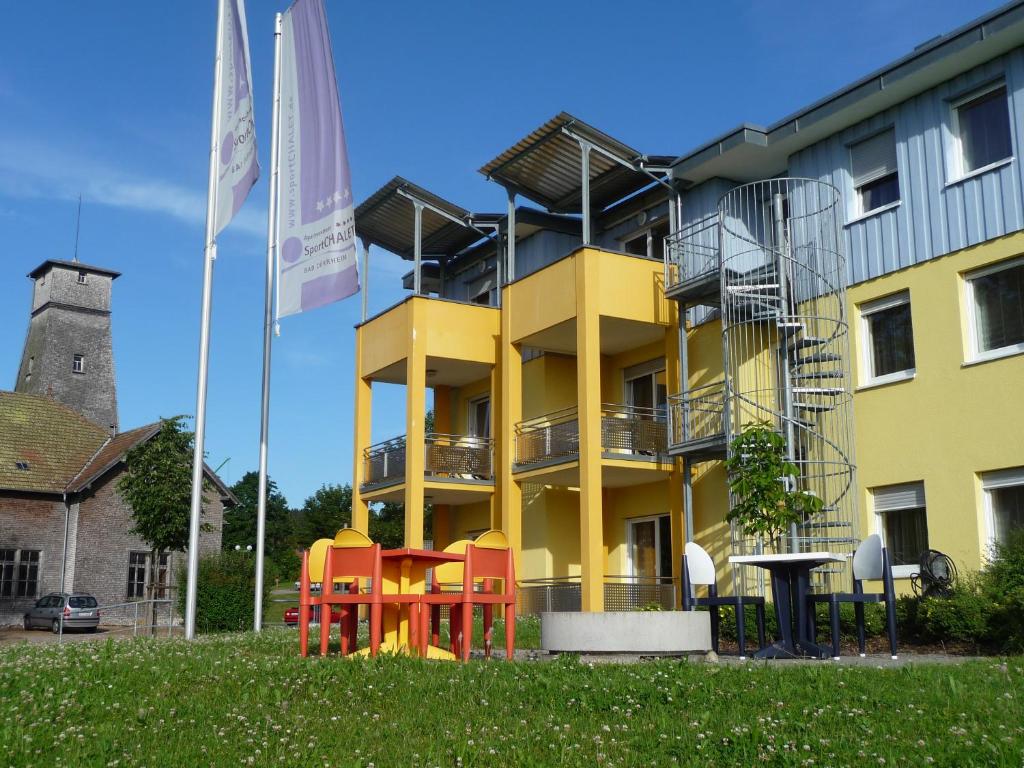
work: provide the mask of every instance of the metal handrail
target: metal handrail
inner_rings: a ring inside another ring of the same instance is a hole
[[[717,382],[692,389],[685,392],[669,396],[668,401],[670,445],[679,446],[690,442],[712,438],[724,435],[725,425],[724,421],[725,389],[723,382]]]
[[[675,286],[690,280],[717,272],[721,264],[719,244],[719,215],[715,212],[668,235],[664,244],[665,284],[666,290],[670,290]]]
[[[667,447],[667,415],[664,409],[605,403],[601,407],[601,449],[607,452],[646,456],[664,453]],[[579,455],[579,431],[578,408],[573,406],[516,423],[516,465],[527,465],[562,458],[568,459]]]
[[[454,476],[488,480],[493,478],[493,440],[487,437],[430,432],[424,435],[424,475],[435,477]],[[368,446],[363,450],[364,472],[364,486],[402,479],[405,475],[407,438],[403,435]]]

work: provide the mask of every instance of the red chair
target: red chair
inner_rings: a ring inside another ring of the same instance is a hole
[[[503,532],[492,529],[465,545],[465,562],[462,567],[462,592],[432,592],[421,597],[422,604],[434,606],[449,605],[451,618],[450,631],[455,644],[453,649],[464,661],[469,659],[472,644],[473,610],[476,605],[483,606],[485,635],[485,655],[490,656],[493,625],[493,609],[496,604],[504,606],[507,659],[512,661],[514,654],[515,602],[515,583],[513,553]],[[426,610],[421,615],[423,625],[420,631],[421,643],[426,641]],[[493,587],[495,579],[502,582],[501,592],[495,593]],[[482,581],[484,591],[475,591],[475,584]],[[461,632],[461,642],[456,636]]]
[[[376,657],[381,643],[382,579],[381,547],[354,529],[342,529],[333,540],[319,539],[308,552],[304,552],[300,588],[300,653],[304,658],[308,653],[308,632],[310,607],[318,604],[320,612],[320,655],[327,655],[333,604],[340,606],[341,653],[345,655],[354,650],[359,605],[369,606],[370,654]],[[320,595],[314,599],[310,593],[310,579],[318,576],[321,581]],[[368,592],[359,592],[360,581],[366,578],[370,580]],[[335,590],[334,585],[344,585],[348,585],[340,592]]]

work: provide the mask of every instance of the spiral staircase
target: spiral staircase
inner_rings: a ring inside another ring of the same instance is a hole
[[[736,187],[722,198],[716,215],[676,232],[666,240],[666,295],[678,302],[693,324],[720,315],[722,330],[723,374],[717,401],[707,398],[708,385],[681,393],[670,399],[670,452],[686,461],[687,531],[692,530],[690,467],[696,462],[726,458],[732,441],[749,424],[766,423],[784,436],[787,458],[796,468],[794,475],[783,479],[793,490],[813,494],[823,501],[819,512],[790,529],[785,545],[791,551],[822,550],[851,554],[858,542],[848,325],[845,304],[845,266],[840,247],[838,192],[828,184],[805,179],[775,179]],[[734,554],[761,552],[765,542],[747,538],[734,525],[731,535]],[[841,567],[816,571],[821,586],[844,571]],[[689,385],[686,350],[681,349],[684,387]],[[737,576],[745,581],[754,575],[740,572]]]

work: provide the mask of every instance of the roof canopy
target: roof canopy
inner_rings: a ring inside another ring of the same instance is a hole
[[[424,255],[444,260],[481,239],[485,234],[479,226],[490,226],[499,216],[491,214],[475,214],[440,197],[397,175],[356,208],[355,212],[356,232],[358,237],[407,259],[413,260],[416,246],[415,235],[415,211],[417,204],[422,206],[422,251]]]
[[[557,213],[581,213],[582,173],[581,141],[593,146],[590,159],[590,192],[592,208],[600,210],[638,191],[652,182],[651,172],[661,177],[674,156],[647,156],[563,111],[479,169],[485,176]]]

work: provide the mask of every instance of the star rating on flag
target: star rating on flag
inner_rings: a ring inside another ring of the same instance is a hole
[[[333,194],[329,194],[322,200],[318,200],[316,204],[317,212],[322,212],[327,208],[349,201],[350,197],[350,190],[346,188],[343,194],[337,190]]]

